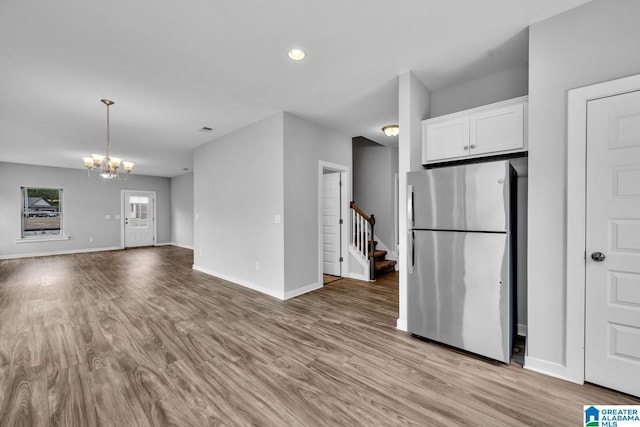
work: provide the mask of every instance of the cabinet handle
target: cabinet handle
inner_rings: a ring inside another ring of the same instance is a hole
[[[468,150],[469,148],[466,144],[463,148],[464,150]]]
[[[472,149],[473,149],[477,146],[473,144],[469,147]]]

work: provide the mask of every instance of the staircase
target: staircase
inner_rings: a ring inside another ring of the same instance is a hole
[[[396,260],[386,260],[387,251],[376,249],[378,243],[374,238],[375,218],[373,214],[369,215],[366,214],[351,201],[351,211],[352,233],[350,245],[368,265],[369,275],[369,280],[374,280],[382,275],[395,269]]]
[[[369,257],[370,263],[373,263],[374,274],[373,277],[374,279],[384,274],[395,270],[395,265],[398,263],[394,260],[386,260],[387,251],[374,249],[377,244],[377,241],[372,241],[374,248],[373,252],[369,252]]]

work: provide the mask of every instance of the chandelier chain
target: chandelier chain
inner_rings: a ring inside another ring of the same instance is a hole
[[[100,176],[104,179],[112,179],[116,178],[126,180],[133,168],[134,163],[117,158],[110,158],[110,106],[115,103],[108,99],[101,99],[101,102],[106,105],[106,134],[107,140],[105,156],[91,153],[91,157],[83,157],[84,164],[90,177]]]
[[[106,156],[108,158],[110,158],[110,108],[110,104],[106,102],[107,110],[106,116],[107,128],[107,137]]]

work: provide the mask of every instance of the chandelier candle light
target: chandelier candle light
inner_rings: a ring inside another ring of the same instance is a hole
[[[91,154],[91,157],[83,157],[84,164],[87,169],[89,177],[94,177],[99,176],[105,179],[113,179],[117,177],[122,180],[126,180],[134,165],[132,162],[123,161],[119,158],[111,157],[110,152],[110,144],[109,107],[115,103],[108,99],[102,99],[101,102],[105,104],[107,108],[107,143],[105,156],[95,154]],[[121,163],[124,170],[125,171],[119,170]]]

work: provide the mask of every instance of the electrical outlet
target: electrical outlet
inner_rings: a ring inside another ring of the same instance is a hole
[[[89,237],[89,242],[94,242],[94,237]]]
[[[111,215],[107,214],[106,216],[105,214],[105,219],[108,220],[112,219],[111,218]]]
[[[258,262],[257,261],[255,265],[256,271],[259,271],[260,269],[260,263]]]

